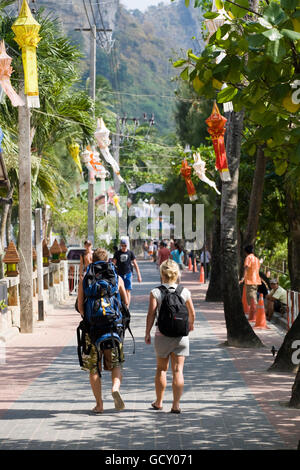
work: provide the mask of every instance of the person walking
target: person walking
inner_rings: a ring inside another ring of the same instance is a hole
[[[245,282],[246,296],[247,302],[250,307],[249,320],[254,320],[255,318],[257,303],[257,293],[258,285],[261,285],[261,280],[259,272],[260,270],[260,262],[258,258],[254,255],[253,250],[253,245],[247,245],[245,248],[246,257],[244,263],[244,275],[240,282],[240,283]]]
[[[171,360],[172,373],[173,377],[172,383],[173,395],[173,401],[171,409],[171,413],[181,413],[180,402],[184,387],[184,380],[183,371],[185,359],[189,354],[189,336],[169,337],[161,333],[157,325],[154,340],[154,347],[156,355],[156,370],[155,381],[156,399],[151,405],[154,410],[161,410],[163,407],[163,399],[167,384],[167,371]],[[151,330],[162,305],[163,297],[162,293],[164,289],[174,293],[178,287],[179,267],[175,261],[170,259],[163,262],[160,267],[160,272],[162,281],[162,285],[152,290],[150,294],[148,312],[146,321],[145,342],[147,345],[151,345]],[[190,291],[184,287],[180,293],[183,302],[187,308],[188,314],[188,331],[194,330],[195,313]]]
[[[121,410],[125,408],[125,405],[120,394],[120,388],[122,380],[122,365],[124,361],[123,344],[118,348],[104,349],[99,356],[95,346],[91,341],[89,334],[85,332],[85,344],[90,350],[88,354],[83,354],[82,357],[83,364],[82,369],[88,371],[90,383],[96,401],[96,405],[92,410],[93,415],[103,413],[102,387],[101,378],[98,371],[102,369],[101,364],[103,359],[103,369],[111,372],[112,387],[111,391],[116,410]],[[79,283],[78,292],[78,310],[84,320],[85,313],[85,299],[83,287],[83,280],[81,279]],[[108,261],[108,254],[106,250],[99,248],[93,254],[92,262],[103,261]],[[118,275],[118,288],[120,296],[125,305],[128,306],[128,300],[123,280]]]
[[[167,243],[163,241],[160,242],[160,247],[158,251],[158,255],[157,259],[159,266],[165,261],[169,259],[171,254],[170,250],[167,247]]]
[[[120,245],[121,249],[114,253],[113,263],[116,265],[118,273],[121,277],[123,279],[128,299],[128,307],[130,304],[131,299],[132,283],[132,279],[133,267],[135,268],[138,278],[138,282],[142,282],[142,278],[140,272],[134,253],[128,249],[127,244],[127,240],[122,238]]]
[[[183,260],[184,256],[184,252],[182,248],[178,242],[174,242],[176,243],[174,245],[175,249],[171,251],[171,256],[173,260],[177,263],[180,269],[180,270],[184,270],[184,265]]]
[[[93,257],[93,248],[92,243],[89,239],[84,242],[85,253],[84,254],[80,256],[79,275],[79,279],[83,279],[84,275],[89,264],[92,263]]]

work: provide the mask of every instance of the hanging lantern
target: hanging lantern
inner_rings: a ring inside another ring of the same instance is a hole
[[[34,19],[26,0],[23,0],[22,6],[18,17],[12,26],[12,29],[15,34],[15,40],[22,50],[22,57],[24,73],[24,91],[27,96],[27,102],[29,107],[36,108],[40,108],[38,85],[38,75],[37,68],[36,49],[38,44],[41,39],[38,34],[40,27],[39,23]]]
[[[182,162],[181,170],[181,173],[185,180],[188,193],[190,201],[194,201],[197,200],[197,196],[195,188],[193,183],[191,179],[191,171],[192,171],[191,167],[189,167],[187,162],[185,158]]]
[[[79,170],[82,175],[82,171],[83,172],[79,155],[80,151],[80,147],[78,143],[77,142],[73,142],[69,145],[68,149],[71,155]]]
[[[49,261],[50,253],[46,242],[44,238],[42,246],[43,258],[43,266],[45,267],[49,266]]]
[[[212,138],[213,145],[216,157],[216,161],[215,165],[220,174],[221,180],[225,182],[226,181],[231,181],[231,179],[228,167],[225,146],[224,140],[225,128],[225,124],[228,120],[220,114],[217,104],[214,102],[212,113],[209,118],[205,121],[208,126],[208,131]]]
[[[18,266],[17,266],[20,261],[20,258],[17,250],[15,244],[11,241],[8,246],[6,250],[5,257],[4,255],[3,261],[6,265],[6,276],[9,277],[14,277],[18,276]]]
[[[66,260],[67,259],[66,254],[68,250],[63,239],[61,239],[60,244],[59,243],[61,251],[60,255],[60,259],[62,260]]]
[[[0,43],[0,84],[4,92],[8,97],[14,107],[19,106],[24,106],[25,104],[24,102],[14,89],[11,84],[10,78],[13,71],[11,66],[12,58],[6,53],[5,44],[3,40]]]
[[[193,167],[195,172],[201,181],[202,181],[215,189],[215,190],[219,195],[221,194],[218,190],[216,186],[216,183],[208,178],[205,173],[206,172],[205,168],[206,164],[201,158],[200,154],[196,153],[195,155],[194,153],[194,162]]]
[[[60,261],[61,248],[60,247],[56,239],[55,239],[51,247],[50,248],[50,252],[52,256],[51,261],[53,263],[59,263]]]
[[[109,146],[111,142],[109,136],[110,131],[106,128],[105,124],[102,118],[98,118],[97,124],[97,128],[94,134],[102,154],[107,163],[109,163],[112,167],[114,172],[117,176],[120,182],[124,184],[124,179],[121,177],[120,172],[119,164],[117,162],[112,156],[109,150]]]

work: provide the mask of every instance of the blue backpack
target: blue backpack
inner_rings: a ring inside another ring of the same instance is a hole
[[[88,332],[91,341],[96,347],[98,354],[106,349],[118,348],[120,353],[120,344],[124,341],[125,330],[128,329],[133,337],[130,327],[130,313],[122,303],[119,292],[118,277],[114,264],[111,262],[100,261],[92,263],[88,266],[86,274],[83,280],[83,288],[85,300],[85,311],[83,323],[79,328],[83,331],[82,339],[78,341],[78,348],[85,352],[84,333]],[[99,369],[98,372],[101,377]]]

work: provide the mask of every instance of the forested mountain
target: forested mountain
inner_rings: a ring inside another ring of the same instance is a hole
[[[39,0],[38,7],[43,7],[61,20],[63,28],[73,40],[79,44],[84,54],[82,65],[84,79],[89,77],[89,32],[75,31],[76,28],[89,28],[91,24],[96,23],[98,28],[108,28],[113,30],[113,36],[115,43],[111,53],[107,54],[100,46],[101,36],[106,36],[99,31],[97,43],[97,74],[101,74],[109,80],[112,90],[108,95],[112,109],[122,117],[127,114],[128,119],[137,118],[141,120],[146,112],[148,120],[154,114],[156,126],[160,133],[164,134],[173,130],[173,108],[175,101],[173,91],[176,87],[176,83],[172,78],[176,76],[176,71],[170,62],[170,58],[177,58],[181,51],[190,48],[195,52],[202,48],[200,10],[191,8],[187,9],[184,4],[184,0],[151,7],[144,13],[138,10],[128,10],[117,0],[113,2],[107,2],[87,0],[78,0],[57,2],[53,0]]]

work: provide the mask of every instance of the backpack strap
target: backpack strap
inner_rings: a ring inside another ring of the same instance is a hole
[[[182,285],[178,285],[175,291],[179,296],[180,296],[184,288]]]

